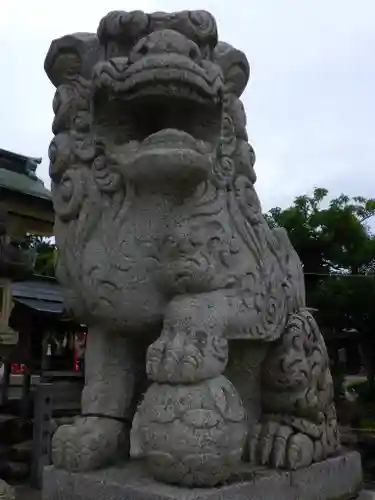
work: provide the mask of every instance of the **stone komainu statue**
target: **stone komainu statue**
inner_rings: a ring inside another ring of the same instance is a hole
[[[148,14],[137,12],[112,12],[101,20],[97,34],[78,33],[53,40],[44,67],[56,90],[54,101],[53,139],[49,151],[54,205],[56,213],[55,234],[59,250],[58,275],[66,290],[66,303],[89,328],[86,356],[86,381],[82,397],[82,414],[72,426],[61,426],[53,438],[53,459],[55,466],[77,471],[100,468],[130,456],[144,456],[153,475],[161,481],[185,485],[211,486],[226,481],[241,460],[276,467],[294,469],[322,460],[338,450],[339,442],[329,362],[323,338],[305,303],[305,289],[300,261],[283,229],[271,230],[265,221],[255,189],[254,152],[247,139],[245,113],[240,97],[249,79],[249,65],[244,53],[218,40],[215,19],[205,11]]]

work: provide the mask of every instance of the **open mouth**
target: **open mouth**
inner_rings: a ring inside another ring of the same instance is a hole
[[[222,107],[220,99],[207,96],[201,89],[181,80],[152,79],[142,81],[127,91],[116,92],[113,88],[107,86],[98,89],[95,95],[94,105],[95,125],[98,134],[106,136],[109,132],[117,144],[122,144],[132,141],[142,142],[149,137],[165,130],[174,130],[182,132],[198,141],[214,142],[220,134]],[[175,134],[176,141],[183,141],[183,134]]]

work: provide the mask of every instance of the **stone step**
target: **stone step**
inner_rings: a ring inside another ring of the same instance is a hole
[[[5,460],[0,463],[0,477],[5,480],[10,482],[15,483],[26,480],[28,478],[30,471],[30,465],[23,462],[14,462]]]
[[[363,490],[357,498],[356,500],[375,500],[375,491],[365,490]]]
[[[18,462],[28,462],[31,460],[32,448],[32,440],[28,440],[14,445],[9,449],[8,456],[11,461]]]
[[[68,416],[64,417],[56,417],[54,420],[57,426],[68,425],[73,424],[76,417]]]
[[[9,421],[15,420],[19,418],[17,415],[11,414],[0,413],[0,431],[3,425],[7,425]]]
[[[38,490],[36,490],[27,485],[17,485],[16,487],[15,485],[16,496],[16,500],[41,500],[41,492]]]
[[[33,426],[31,420],[26,421],[14,415],[6,415],[2,414],[4,415],[0,415],[0,427],[1,445],[12,445],[32,439]]]

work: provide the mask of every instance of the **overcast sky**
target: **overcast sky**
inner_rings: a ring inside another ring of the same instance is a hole
[[[328,188],[333,196],[342,193],[375,197],[375,0],[180,0],[138,1],[94,0],[0,0],[0,59],[1,63],[0,96],[1,108],[0,147],[31,156],[44,157],[38,173],[49,186],[47,149],[51,136],[52,111],[51,106],[54,90],[43,70],[44,58],[52,39],[76,31],[95,31],[101,17],[111,10],[174,11],[197,8],[210,10],[217,18],[220,38],[243,50],[249,58],[252,70],[251,81],[243,97],[248,116],[250,138],[257,154],[258,189],[265,208],[288,205],[296,195],[306,193],[316,186]]]

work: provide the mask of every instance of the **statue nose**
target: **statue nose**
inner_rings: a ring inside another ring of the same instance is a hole
[[[117,72],[122,73],[127,69],[128,65],[128,58],[124,57],[114,57],[116,58],[111,58],[109,62],[114,67]]]
[[[202,60],[202,54],[197,44],[183,35],[173,30],[167,29],[154,32],[140,40],[134,48],[129,57],[130,62],[135,62],[144,56],[171,53],[185,56],[198,63]]]

